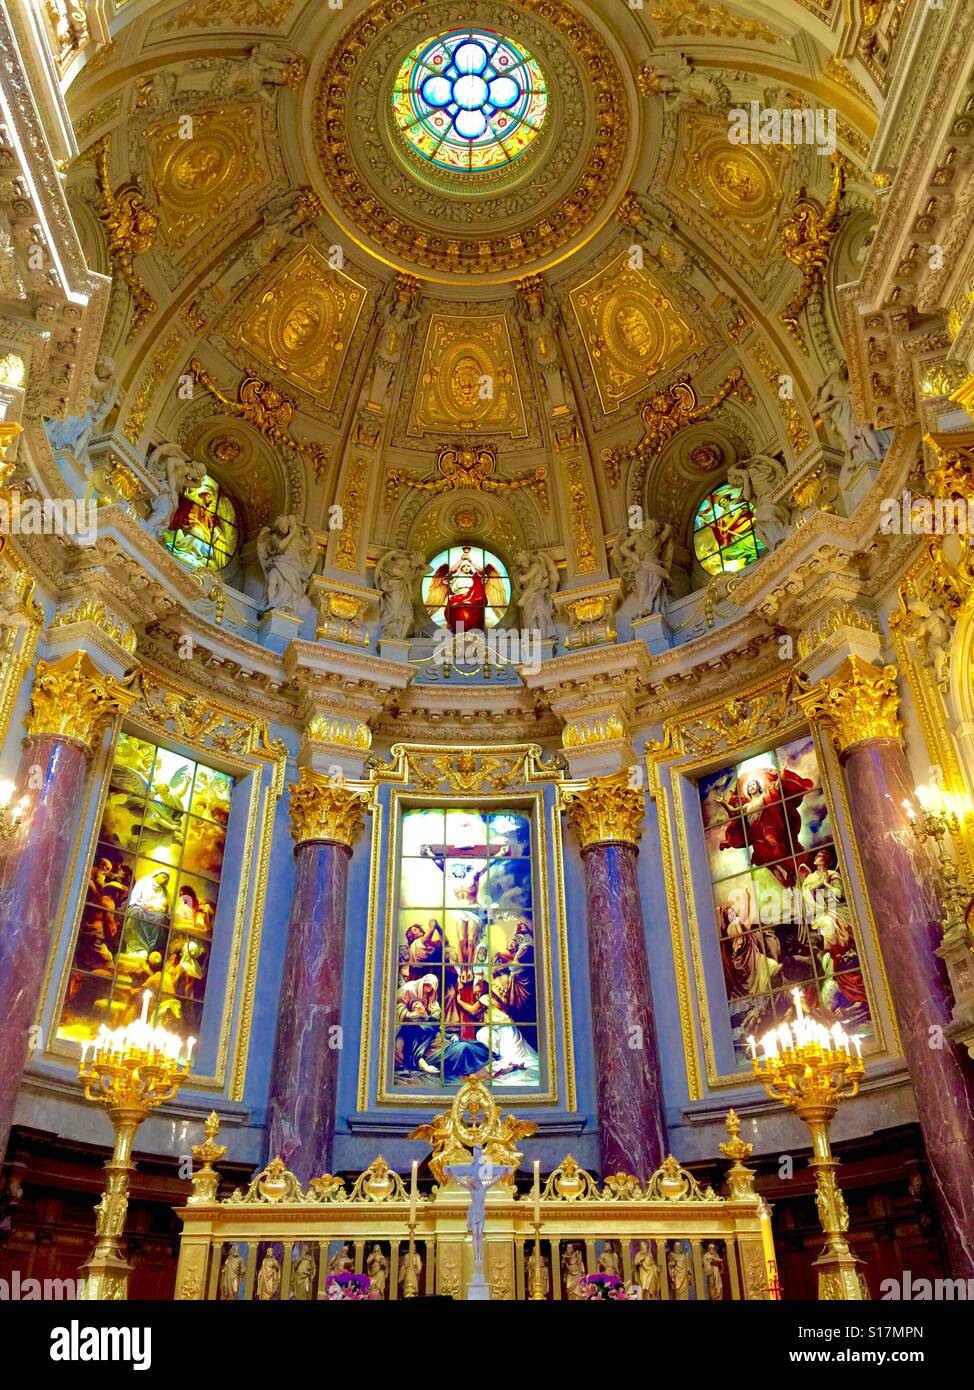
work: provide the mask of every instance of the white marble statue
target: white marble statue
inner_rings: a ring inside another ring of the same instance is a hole
[[[844,361],[831,371],[810,402],[810,408],[829,424],[853,463],[882,460],[886,451],[883,433],[868,425],[862,425],[855,420],[847,367]]]
[[[160,490],[152,500],[149,513],[144,522],[144,527],[149,535],[158,538],[169,526],[170,521],[178,505],[180,495],[188,488],[199,487],[205,476],[205,466],[190,458],[181,447],[170,441],[164,441],[153,448],[148,455],[146,461],[147,468],[160,485]]]
[[[17,583],[12,573],[6,572],[0,578],[0,629],[16,627],[22,625],[25,620],[22,609],[21,600]]]
[[[752,504],[754,530],[769,551],[773,550],[791,535],[792,527],[790,509],[785,503],[773,501],[771,495],[786,479],[786,470],[779,460],[767,454],[755,453],[728,470],[727,480],[732,486],[739,487],[743,498]]]
[[[716,73],[698,71],[684,54],[661,53],[654,56],[654,61],[643,69],[640,84],[647,95],[661,95],[667,104],[676,107],[697,106],[716,111],[724,111],[730,102],[729,89]]]
[[[374,368],[367,395],[367,404],[380,409],[385,409],[397,369],[402,357],[411,327],[420,317],[420,311],[415,307],[416,293],[409,285],[395,284],[381,311],[381,326],[374,354]]]
[[[53,449],[70,449],[76,461],[80,462],[85,458],[91,438],[113,408],[118,398],[118,386],[113,358],[101,353],[96,360],[94,375],[90,384],[85,412],[81,416],[70,417],[62,421],[49,420],[46,425],[48,436]]]
[[[553,595],[558,588],[559,578],[557,566],[551,556],[542,551],[534,552],[520,551],[515,556],[511,577],[513,582],[514,598],[520,609],[522,622],[525,628],[542,639],[550,638],[555,635]]]
[[[309,579],[314,571],[318,555],[317,542],[313,531],[295,515],[281,515],[259,532],[256,552],[266,580],[266,607],[296,613],[305,595]]]
[[[412,628],[414,607],[413,592],[416,579],[427,572],[428,565],[421,552],[398,549],[391,549],[380,558],[374,568],[374,584],[382,595],[379,608],[380,618],[380,633],[382,637],[403,640],[409,636]]]
[[[251,48],[246,58],[234,60],[228,77],[223,85],[228,98],[241,100],[255,98],[269,104],[275,101],[278,88],[286,84],[293,67],[295,55],[289,50],[270,43],[260,43]]]
[[[949,678],[950,651],[953,633],[953,628],[945,608],[920,598],[913,598],[907,602],[908,611],[920,620],[914,630],[918,641],[922,645],[933,668],[936,681],[942,692],[947,690]]]
[[[673,559],[674,540],[671,526],[650,517],[642,528],[627,530],[616,543],[613,554],[614,563],[627,589],[636,596],[636,616],[664,614]]]
[[[627,225],[649,261],[673,273],[678,273],[690,267],[690,259],[682,247],[673,224],[662,220],[659,214],[659,205],[644,194],[633,193],[629,201],[630,210],[639,209],[639,215]]]
[[[539,292],[533,292],[521,298],[519,305],[519,314],[530,351],[537,367],[550,411],[560,413],[567,409],[565,382],[559,357],[553,311],[545,305],[544,296]]]
[[[467,1214],[467,1225],[471,1235],[473,1250],[473,1270],[468,1292],[468,1298],[489,1297],[484,1280],[484,1238],[486,1194],[489,1188],[514,1171],[510,1166],[495,1165],[485,1159],[481,1146],[475,1146],[470,1163],[446,1165],[444,1171],[460,1185],[470,1192],[470,1201]]]

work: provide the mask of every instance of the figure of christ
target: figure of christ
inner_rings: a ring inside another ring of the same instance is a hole
[[[795,885],[795,866],[787,857],[803,853],[799,838],[801,827],[800,803],[803,796],[813,788],[814,783],[789,769],[780,773],[775,769],[767,769],[762,776],[750,774],[726,797],[716,796],[715,800],[730,816],[720,843],[721,849],[750,847],[752,867],[767,865],[778,880],[787,888]]]
[[[463,547],[460,559],[451,566],[446,562],[439,566],[432,576],[425,600],[427,607],[431,610],[443,608],[447,628],[452,633],[485,630],[486,610],[488,606],[501,611],[506,603],[506,591],[501,573],[492,565],[477,567],[471,557],[471,547]]]
[[[471,1161],[466,1164],[454,1164],[445,1166],[445,1172],[459,1184],[470,1192],[470,1203],[468,1208],[467,1223],[471,1236],[473,1248],[473,1275],[471,1284],[483,1283],[484,1226],[485,1222],[485,1202],[487,1190],[514,1171],[510,1166],[495,1165],[484,1159],[482,1147],[476,1146],[473,1150]]]
[[[511,856],[511,845],[490,845],[482,844],[468,845],[426,844],[420,847],[420,856],[432,859],[441,872],[445,872],[447,859],[464,861],[483,860],[482,866],[469,865],[465,870],[455,865],[451,871],[453,893],[457,899],[474,907],[480,902],[482,881],[489,870],[491,859]]]

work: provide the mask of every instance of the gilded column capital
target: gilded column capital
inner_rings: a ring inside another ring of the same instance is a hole
[[[24,722],[29,736],[50,735],[79,743],[92,752],[106,727],[127,710],[136,698],[136,693],[110,676],[100,672],[86,652],[77,651],[55,662],[37,661],[30,709]]]
[[[892,666],[879,667],[852,655],[846,660],[833,677],[823,679],[810,690],[796,694],[797,702],[809,718],[828,727],[833,734],[841,754],[867,739],[900,739],[903,724],[898,715],[899,703],[896,668]]]
[[[335,841],[351,849],[363,827],[364,815],[370,804],[371,790],[323,777],[306,768],[302,768],[297,781],[290,787],[291,834],[297,844],[314,840]]]
[[[567,814],[569,824],[576,834],[583,850],[600,843],[619,842],[636,845],[642,833],[641,823],[644,815],[644,794],[641,788],[631,785],[627,775],[616,775],[605,778],[592,778],[585,787],[564,789],[561,794],[561,803]]]

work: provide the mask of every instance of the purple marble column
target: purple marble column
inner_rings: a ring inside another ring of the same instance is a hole
[[[340,1032],[346,916],[349,846],[335,842],[312,841],[296,846],[296,877],[292,901],[280,1005],[269,1116],[269,1157],[280,1156],[303,1184],[328,1170],[334,1129],[341,1036]]]
[[[595,842],[582,849],[585,874],[592,1017],[595,1050],[597,1099],[602,1175],[631,1172],[645,1182],[664,1160],[666,1142],[658,1046],[637,871],[637,848],[633,842]]]
[[[888,980],[899,1022],[905,1059],[911,1077],[949,1260],[951,1277],[974,1278],[974,1068],[944,1032],[951,1021],[951,999],[945,967],[934,951],[941,941],[941,914],[926,852],[917,841],[902,803],[916,798],[902,743],[894,738],[873,738],[850,745],[840,755],[847,782],[852,823],[860,851],[866,885],[879,931]]]
[[[0,1159],[5,1152],[21,1077],[28,1055],[30,1029],[34,1022],[44,975],[52,944],[52,934],[64,888],[88,773],[88,754],[83,744],[46,733],[26,739],[13,802],[26,798],[25,826],[0,849]]]

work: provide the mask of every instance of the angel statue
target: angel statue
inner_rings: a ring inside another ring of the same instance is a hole
[[[727,480],[732,486],[740,488],[742,497],[752,505],[754,531],[767,549],[772,551],[791,535],[792,529],[789,507],[783,503],[771,501],[771,496],[785,480],[786,470],[779,460],[767,454],[756,453],[728,470]]]
[[[614,562],[628,590],[636,595],[636,616],[663,614],[673,560],[674,540],[671,525],[649,517],[644,527],[627,531],[616,544],[613,555]]]
[[[941,691],[946,691],[949,684],[950,652],[953,629],[946,609],[941,605],[917,597],[907,601],[907,609],[919,621],[915,628],[915,635],[924,648],[933,667],[936,681]]]
[[[164,441],[153,448],[147,457],[147,468],[160,484],[160,490],[152,501],[149,513],[144,522],[145,529],[150,536],[157,538],[170,527],[170,522],[179,505],[181,495],[191,488],[196,488],[201,485],[205,476],[205,466],[189,458],[183,449],[171,441]]]
[[[558,587],[559,579],[557,567],[550,555],[541,550],[533,554],[521,550],[515,555],[512,576],[515,600],[519,606],[524,627],[543,639],[553,636],[555,632],[552,596]]]
[[[879,461],[885,456],[884,432],[877,431],[872,426],[859,424],[855,419],[846,363],[842,362],[831,371],[810,402],[811,410],[828,423],[839,438],[852,463]]]
[[[257,538],[257,553],[266,581],[266,607],[296,613],[316,564],[318,555],[317,541],[314,532],[295,515],[281,515],[270,526],[262,528]]]
[[[459,559],[451,564],[446,560],[434,573],[424,600],[429,610],[443,610],[445,625],[451,633],[485,630],[488,607],[501,613],[507,604],[507,590],[501,573],[491,564],[480,566],[473,561],[471,546],[462,546]]]
[[[381,326],[375,349],[375,364],[368,394],[367,404],[381,411],[384,407],[406,344],[410,327],[421,317],[420,312],[415,307],[419,288],[408,278],[398,277],[381,313]]]
[[[550,411],[555,414],[563,413],[567,407],[565,383],[558,352],[554,310],[546,306],[544,290],[540,283],[521,282],[518,312],[531,354],[537,366]]]
[[[381,594],[380,607],[380,635],[386,638],[402,640],[409,636],[412,628],[414,607],[413,588],[417,578],[427,572],[427,563],[421,552],[392,549],[385,553],[375,565],[374,584]]]
[[[118,397],[118,386],[113,358],[101,353],[97,358],[84,413],[61,421],[46,420],[46,430],[53,450],[70,449],[78,462],[84,458],[92,436],[113,409]]]

